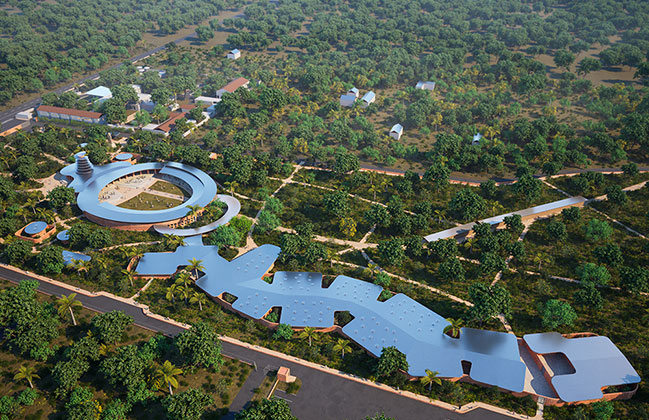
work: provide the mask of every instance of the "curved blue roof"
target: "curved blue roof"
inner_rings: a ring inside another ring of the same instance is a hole
[[[197,228],[189,229],[176,229],[163,226],[155,226],[154,229],[159,233],[164,235],[167,234],[185,237],[205,234],[214,230],[218,227],[227,223],[240,212],[241,206],[240,202],[234,197],[227,195],[220,194],[216,197],[228,205],[227,209],[224,215],[217,220],[209,224]]]
[[[86,261],[86,262],[91,260],[91,257],[85,254],[70,251],[64,250],[63,249],[62,254],[65,266],[69,266],[73,264],[75,260],[78,261]]]
[[[116,160],[121,161],[125,161],[130,159],[134,156],[130,153],[121,153],[115,156],[115,158]]]
[[[69,239],[69,235],[68,230],[63,230],[56,235],[56,238],[60,241],[68,241]]]
[[[106,220],[127,223],[161,223],[181,218],[187,215],[188,211],[187,206],[196,205],[203,207],[208,205],[217,194],[217,187],[215,181],[204,172],[194,167],[174,162],[151,162],[132,165],[127,162],[117,162],[106,165],[93,167],[92,173],[88,175],[76,174],[76,163],[62,169],[61,174],[75,178],[69,186],[78,192],[77,205],[84,212]],[[167,175],[183,180],[191,189],[192,195],[187,201],[178,206],[172,208],[159,210],[137,210],[122,208],[106,202],[100,202],[99,195],[102,189],[108,184],[118,179],[136,172],[154,170]]]
[[[41,232],[47,228],[47,223],[43,221],[34,221],[29,224],[25,227],[23,232],[28,235],[35,235]]]

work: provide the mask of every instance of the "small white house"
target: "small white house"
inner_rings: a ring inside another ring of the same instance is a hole
[[[141,86],[137,84],[132,84],[131,86],[135,91],[137,94],[141,94],[142,92]]]
[[[344,94],[340,96],[340,105],[343,107],[352,107],[354,104],[357,98],[357,96],[352,95],[348,94]]]
[[[436,83],[431,81],[420,81],[416,84],[415,89],[428,90],[432,91],[435,89]]]
[[[479,145],[482,137],[483,136],[479,133],[477,133],[473,136],[472,145]]]
[[[234,49],[230,51],[229,51],[227,55],[228,60],[229,59],[236,60],[240,58],[241,57],[241,53],[238,49]]]
[[[359,94],[359,90],[357,88],[353,87],[352,88],[348,90],[347,95],[352,95],[356,98],[358,98]]]
[[[400,124],[395,124],[391,129],[389,135],[391,137],[397,140],[399,140],[401,137],[403,133],[403,126]]]
[[[214,105],[220,102],[221,100],[220,98],[204,96],[199,96],[194,99],[194,103],[198,104],[202,102],[207,104]]]
[[[361,98],[362,102],[362,107],[365,108],[375,101],[376,97],[375,93],[373,91],[369,91]]]

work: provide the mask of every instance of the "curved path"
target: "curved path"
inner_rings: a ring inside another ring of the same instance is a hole
[[[154,226],[154,230],[159,233],[164,235],[166,234],[184,237],[190,236],[201,235],[212,231],[218,227],[227,223],[239,213],[241,209],[241,204],[237,199],[229,195],[218,194],[217,199],[227,204],[227,210],[224,215],[217,220],[207,225],[191,229],[177,229],[160,226]]]

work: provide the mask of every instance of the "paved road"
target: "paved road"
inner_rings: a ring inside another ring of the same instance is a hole
[[[400,420],[503,420],[512,418],[482,409],[474,410],[466,414],[459,414],[415,400],[369,386],[296,363],[223,341],[223,354],[250,363],[254,361],[260,371],[252,373],[231,405],[232,409],[238,411],[252,398],[254,389],[260,385],[265,371],[274,370],[281,366],[289,367],[292,374],[300,378],[303,384],[297,395],[287,395],[278,391],[276,395],[286,399],[291,406],[293,413],[301,420],[360,420],[381,412]],[[120,301],[104,296],[91,297],[80,294],[76,297],[87,308],[100,312],[120,310],[133,317],[136,325],[172,336],[182,331],[180,327],[146,316],[141,309]],[[71,290],[40,281],[39,291],[51,295],[69,294]],[[28,277],[0,266],[0,278],[16,282]]]
[[[0,123],[3,127],[7,128],[15,124],[15,115],[18,113],[37,106],[41,101],[41,96],[32,100],[25,102],[14,108],[1,112],[0,113]],[[87,76],[54,90],[55,93],[60,94],[71,89],[76,85],[99,76],[98,72]],[[164,49],[165,44],[130,58],[131,62],[139,61]],[[195,32],[184,37],[172,41],[173,43],[178,44],[196,36]],[[117,68],[122,65],[122,63],[118,63],[104,70]]]

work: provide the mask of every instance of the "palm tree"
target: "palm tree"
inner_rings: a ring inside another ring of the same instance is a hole
[[[194,276],[194,280],[198,280],[198,270],[203,271],[206,269],[205,268],[202,264],[202,260],[198,260],[194,258],[191,259],[187,261],[190,263],[187,267],[187,269],[191,272],[193,271]]]
[[[34,215],[36,212],[35,208],[38,203],[38,200],[34,197],[28,197],[24,202],[25,206],[31,208],[31,209]]]
[[[178,286],[177,284],[173,284],[167,288],[165,298],[173,303],[175,303],[175,295],[177,291]]]
[[[228,181],[224,183],[225,187],[230,190],[231,194],[232,197],[234,193],[234,189],[238,188],[239,184],[239,183],[233,180],[234,181]]]
[[[188,286],[192,284],[192,279],[190,276],[189,272],[182,270],[178,275],[174,283],[178,286],[180,285],[184,286]]]
[[[135,286],[134,285],[133,281],[134,279],[134,273],[128,270],[123,269],[121,272],[124,277],[125,278],[129,280],[131,287]]]
[[[188,210],[186,216],[190,217],[195,216],[197,216],[203,208],[202,206],[198,205],[188,205],[185,207],[189,209]]]
[[[548,265],[551,261],[549,255],[546,254],[541,252],[539,252],[535,255],[534,259],[534,263],[538,263],[538,270],[541,271],[542,262],[543,263],[547,263]]]
[[[446,215],[446,211],[442,209],[436,209],[434,212],[435,215],[438,219],[438,223],[439,225]]]
[[[33,380],[36,379],[40,379],[39,375],[35,374],[35,367],[31,366],[27,366],[21,365],[18,372],[14,376],[14,380],[19,380],[24,379],[28,381],[30,388],[34,389]]]
[[[350,346],[349,345],[349,341],[344,339],[338,339],[336,344],[333,346],[333,350],[337,353],[341,353],[342,354],[342,358],[344,358],[345,352],[351,352],[352,350]]]
[[[381,192],[382,190],[381,186],[378,184],[371,183],[369,187],[368,188],[368,192],[372,193],[373,195],[373,201],[376,201],[376,196],[377,192]]]
[[[74,270],[79,274],[81,274],[81,272],[85,272],[86,277],[88,275],[87,274],[89,266],[89,262],[84,260],[76,259],[72,259],[70,264],[69,267]]]
[[[434,383],[438,385],[441,385],[441,379],[436,376],[440,373],[439,372],[426,369],[425,372],[426,372],[426,376],[420,378],[420,381],[424,386],[427,385],[429,386],[429,391],[432,391],[432,384]]]
[[[27,223],[27,215],[29,214],[28,210],[24,207],[19,207],[15,213],[16,216],[22,216],[24,223]]]
[[[181,369],[176,368],[172,363],[166,360],[163,365],[156,369],[155,373],[155,377],[168,385],[170,395],[173,395],[173,388],[178,387],[178,382],[176,376],[180,375],[183,373]]]
[[[446,334],[450,331],[450,336],[454,338],[459,338],[461,331],[461,329],[464,325],[464,320],[460,319],[447,318],[446,321],[450,323],[450,325],[449,325],[444,328],[443,333]]]
[[[61,317],[64,317],[67,312],[69,312],[71,316],[74,327],[77,325],[75,317],[73,312],[73,308],[82,308],[82,304],[76,298],[76,293],[72,293],[68,296],[63,295],[57,300],[58,308],[58,312]]]
[[[190,285],[180,284],[176,285],[176,290],[184,300],[187,305],[188,301],[193,290],[192,289]]]
[[[163,237],[163,245],[167,248],[171,248],[175,249],[176,247],[185,245],[185,243],[184,238],[176,235],[170,234],[164,234]]]
[[[199,307],[199,310],[202,311],[202,306],[207,303],[207,299],[204,293],[197,292],[195,291],[189,301],[191,303],[198,303]]]
[[[308,339],[309,345],[310,348],[312,344],[312,340],[317,340],[318,336],[317,337],[316,329],[312,327],[306,327],[299,333],[299,338],[304,339]]]

